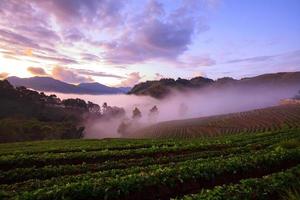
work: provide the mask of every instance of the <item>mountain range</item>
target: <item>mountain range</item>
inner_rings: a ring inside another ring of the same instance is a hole
[[[176,79],[170,79],[172,78],[144,82],[137,84],[133,88],[125,87],[111,87],[98,83],[81,83],[77,85],[71,84],[49,77],[39,77],[21,78],[13,76],[6,79],[14,86],[25,86],[25,87],[40,91],[80,94],[118,94],[123,93],[139,95],[148,95],[157,98],[162,98],[168,95],[173,90],[185,91],[190,90],[204,88],[225,88],[232,87],[245,89],[252,88],[255,86],[267,88],[282,87],[288,87],[292,86],[300,89],[300,72],[279,72],[281,73],[265,74],[253,77],[243,78],[239,80],[230,77],[226,77],[215,80],[203,77],[196,77],[189,80],[180,78]]]
[[[265,74],[253,77],[245,78],[238,80],[230,77],[226,77],[215,80],[203,77],[196,77],[189,80],[180,78],[176,79],[163,79],[155,81],[148,81],[135,85],[127,94],[144,95],[148,95],[157,98],[162,98],[167,96],[173,90],[185,91],[190,90],[204,88],[218,88],[225,89],[231,88],[245,90],[252,90],[264,88],[268,90],[276,89],[280,88],[285,89],[295,88],[300,90],[300,72],[279,72],[281,73]]]
[[[126,87],[110,87],[99,83],[93,82],[95,83],[82,83],[77,85],[71,84],[49,77],[39,77],[21,78],[13,76],[12,77],[8,77],[7,79],[10,83],[16,87],[19,86],[25,86],[25,87],[40,91],[51,92],[67,93],[80,94],[94,94],[92,95],[101,94],[113,94],[126,93],[132,88]]]

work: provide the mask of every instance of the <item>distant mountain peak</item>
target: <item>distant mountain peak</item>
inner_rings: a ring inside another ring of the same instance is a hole
[[[103,84],[96,82],[88,82],[86,83],[82,83],[78,84],[78,86],[82,86],[86,85],[97,86],[101,85],[104,86]]]

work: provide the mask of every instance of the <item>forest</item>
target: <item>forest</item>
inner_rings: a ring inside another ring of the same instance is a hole
[[[82,138],[84,135],[84,122],[89,119],[107,118],[118,115],[122,115],[125,111],[121,108],[108,106],[105,102],[102,109],[99,105],[90,102],[86,102],[81,99],[69,99],[61,100],[55,95],[46,95],[42,92],[39,92],[22,87],[13,87],[7,80],[0,81],[0,142],[10,142],[34,140],[53,139],[67,139]]]

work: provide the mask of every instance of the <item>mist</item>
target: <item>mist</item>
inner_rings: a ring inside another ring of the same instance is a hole
[[[193,90],[182,92],[173,90],[168,97],[160,100],[147,96],[125,95],[127,94],[113,95],[74,95],[57,93],[56,95],[62,99],[71,98],[79,98],[102,105],[105,101],[110,106],[115,106],[124,108],[126,112],[126,115],[122,117],[116,117],[104,120],[87,120],[84,125],[86,127],[85,132],[85,138],[112,138],[125,136],[118,132],[119,125],[123,122],[132,120],[132,110],[137,107],[141,112],[142,117],[137,120],[132,121],[131,131],[135,131],[155,123],[166,121],[201,117],[245,111],[278,105],[280,100],[293,97],[299,89],[299,85],[289,86],[280,86],[273,85],[266,87],[255,86],[249,87],[222,87],[218,88],[214,87],[210,87],[197,90]],[[157,105],[158,113],[154,118],[149,116],[149,112],[152,107]]]

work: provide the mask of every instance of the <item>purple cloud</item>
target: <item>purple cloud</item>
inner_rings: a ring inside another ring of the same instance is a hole
[[[126,5],[133,2],[122,0],[49,0],[45,1],[37,0],[24,0],[22,4],[17,0],[12,0],[8,1],[1,1],[0,8],[0,45],[3,49],[15,52],[16,55],[24,55],[23,51],[28,48],[34,49],[32,57],[42,60],[52,61],[59,65],[72,64],[78,64],[82,61],[93,62],[98,62],[102,61],[119,66],[119,65],[140,63],[151,60],[178,61],[178,57],[185,53],[193,41],[193,36],[197,33],[208,30],[208,27],[199,15],[198,8],[198,1],[183,1],[173,10],[166,10],[163,4],[155,0],[149,0],[147,4],[142,6],[138,12],[131,7]],[[74,47],[78,44],[84,43],[83,48],[77,49],[78,53],[62,55],[60,47]],[[91,44],[96,52],[99,48],[98,54],[88,52]],[[12,20],[16,23],[11,24]],[[2,28],[9,27],[9,29]]]
[[[0,40],[5,42],[9,42],[11,44],[15,44],[24,46],[29,47],[35,48],[39,48],[39,45],[37,44],[31,39],[21,35],[8,30],[0,29]]]
[[[92,82],[94,81],[91,77],[87,76],[83,76],[78,74],[71,69],[58,66],[57,66],[52,69],[52,76],[56,79],[70,83],[79,83],[88,82]]]
[[[259,56],[247,58],[236,59],[227,61],[226,63],[235,63],[246,62],[250,63],[259,62],[270,61],[268,60],[287,58],[290,60],[291,59],[299,58],[300,54],[300,50],[294,50],[296,51],[281,53],[282,54],[271,55]]]
[[[48,74],[46,72],[43,68],[39,67],[28,67],[27,70],[29,72],[33,75],[38,76],[44,76]]]
[[[86,53],[82,53],[81,56],[82,56],[81,59],[87,61],[92,62],[90,61],[95,61],[96,62],[100,61],[100,57],[93,54]]]
[[[141,76],[139,72],[133,72],[129,74],[128,74],[126,79],[122,81],[119,85],[119,86],[126,87],[131,87],[137,84],[143,77],[144,76]]]
[[[5,72],[0,72],[0,81],[2,79],[6,79],[7,78],[9,74]]]
[[[77,72],[79,74],[87,75],[90,76],[105,77],[115,78],[119,79],[123,79],[125,77],[116,75],[103,72],[97,72],[92,70],[80,69],[71,69]]]
[[[24,0],[21,4],[19,0],[10,0],[8,1],[1,1],[0,10],[0,28],[6,27],[4,31],[9,32],[10,35],[15,34],[14,39],[17,40],[22,40],[27,39],[27,43],[30,41],[35,41],[35,47],[38,47],[38,44],[43,47],[44,43],[49,45],[50,41],[58,40],[60,39],[57,33],[52,30],[52,25],[50,24],[50,20],[48,12],[40,12],[36,6],[34,6],[32,2],[28,0]]]
[[[213,59],[208,55],[200,55],[196,56],[192,55],[183,55],[179,60],[171,61],[171,62],[174,66],[187,68],[191,68],[207,66],[211,66],[216,65],[216,61]]]
[[[40,55],[36,54],[38,55],[33,55],[33,57],[46,60],[53,61],[56,63],[65,64],[78,64],[77,60],[75,59],[65,57],[61,57],[57,56],[57,57],[42,55]]]
[[[79,63],[75,59],[69,58],[58,53],[54,48],[48,47],[43,47],[36,43],[34,39],[29,38],[17,33],[8,30],[2,29],[0,29],[0,46],[4,51],[2,52],[4,55],[17,57],[18,56],[28,56],[32,58],[36,58],[44,60],[48,60],[53,61],[59,64],[77,64]],[[42,32],[37,32],[34,34],[42,34],[43,30],[40,31]],[[50,36],[45,33],[45,37],[49,36],[49,41],[50,43]],[[30,50],[30,54],[26,53],[29,49]],[[55,40],[56,36],[52,35]],[[47,32],[48,33],[51,35],[51,33]],[[49,45],[50,46],[51,42]]]
[[[104,59],[111,63],[136,63],[154,59],[161,59],[174,60],[188,49],[188,45],[192,43],[192,38],[196,30],[199,31],[203,31],[207,30],[207,26],[203,24],[198,24],[198,18],[191,13],[194,13],[194,8],[188,7],[184,4],[172,13],[167,16],[164,16],[165,13],[161,4],[155,3],[157,1],[150,1],[150,2],[143,12],[127,24],[127,26],[123,34],[120,38],[112,42],[103,43],[101,46],[107,50],[104,54]]]
[[[34,0],[34,4],[38,6],[41,10],[47,11],[51,10],[51,14],[56,18],[57,22],[64,24],[69,24],[67,25],[73,24],[77,26],[79,24],[83,25],[84,24],[90,25],[93,24],[97,24],[97,25],[101,24],[102,27],[106,27],[115,25],[119,23],[121,18],[120,15],[120,11],[125,1],[123,0],[113,0],[115,1],[107,0],[50,0],[46,1]]]
[[[63,32],[64,38],[67,41],[80,41],[86,39],[83,33],[81,32],[76,28],[70,28],[72,29],[68,29]]]
[[[258,56],[256,57],[244,58],[240,59],[236,59],[228,61],[227,63],[233,63],[248,62],[258,62],[267,61],[272,59],[276,57],[277,56]]]
[[[135,80],[133,76],[125,77],[107,73],[103,72],[96,71],[84,69],[77,69],[59,66],[54,66],[56,67],[53,67],[51,72],[50,74],[53,78],[70,83],[77,83],[90,82],[94,82],[93,76],[94,77],[107,77],[121,79],[125,79],[125,80],[134,82],[133,79]],[[29,69],[28,67],[28,71],[35,75],[47,75],[45,71],[41,68],[35,68]]]
[[[14,29],[20,33],[34,39],[38,39],[44,43],[45,43],[51,46],[52,43],[53,45],[53,42],[59,42],[61,41],[61,37],[56,32],[52,30],[48,27],[36,26],[28,26],[20,25],[22,26],[18,26]]]

